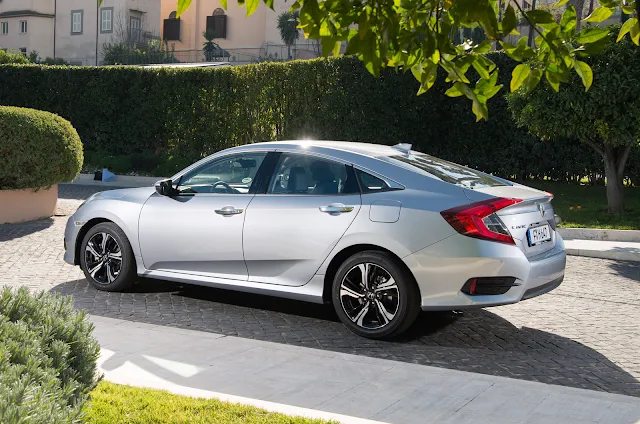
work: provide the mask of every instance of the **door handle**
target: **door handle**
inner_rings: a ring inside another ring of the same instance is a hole
[[[237,209],[232,206],[225,206],[220,209],[216,210],[215,209],[215,213],[220,215],[227,216],[231,216],[243,213],[243,209]]]
[[[344,204],[340,203],[334,203],[327,206],[323,206],[319,208],[320,211],[325,213],[334,214],[347,213],[353,211],[354,207],[350,206],[345,206]]]

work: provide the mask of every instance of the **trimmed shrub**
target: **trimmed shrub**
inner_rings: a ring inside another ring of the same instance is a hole
[[[9,52],[0,49],[0,65],[5,64],[25,64],[30,63],[28,58],[21,54]]]
[[[93,325],[88,321],[86,313],[75,311],[70,297],[43,292],[32,296],[26,288],[15,290],[5,287],[0,293],[0,422],[5,424],[30,423],[76,423],[81,416],[83,405],[97,382],[96,363],[99,356],[99,346],[92,337]]]
[[[59,116],[48,112],[14,107],[0,107],[0,189],[18,189],[47,187],[57,183],[71,181],[76,177],[82,167],[83,157],[83,147],[77,132],[69,122]]]
[[[28,65],[0,66],[0,103],[51,111],[69,119],[78,130],[87,150],[118,156],[140,153],[156,155],[162,171],[154,170],[158,175],[170,175],[176,170],[164,164],[168,156],[187,163],[228,147],[259,141],[304,138],[330,139],[388,144],[412,143],[416,149],[505,177],[532,178],[549,177],[574,181],[603,172],[601,158],[574,140],[543,141],[515,125],[503,96],[499,95],[490,100],[490,121],[477,123],[466,98],[453,99],[443,95],[447,88],[443,78],[426,94],[417,97],[418,84],[412,75],[390,69],[384,70],[380,78],[374,78],[355,57],[334,58],[206,69],[144,69],[140,67],[52,67]],[[491,54],[500,69],[500,82],[507,87],[515,63],[502,54]],[[628,176],[640,175],[639,149],[630,160]]]

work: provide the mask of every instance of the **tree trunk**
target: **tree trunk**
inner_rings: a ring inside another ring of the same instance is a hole
[[[618,147],[617,148],[606,144],[601,152],[604,160],[606,183],[606,189],[608,204],[608,209],[609,213],[624,214],[623,185],[624,170],[631,148],[630,146]]]
[[[576,10],[577,20],[576,30],[579,31],[581,27],[581,23],[584,7],[584,0],[571,0],[568,2],[574,6]]]

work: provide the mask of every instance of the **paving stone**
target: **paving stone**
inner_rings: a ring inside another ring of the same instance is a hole
[[[180,328],[186,328],[317,349],[433,366],[615,393],[640,397],[640,263],[569,256],[565,281],[559,288],[545,295],[517,304],[457,314],[447,313],[423,313],[405,336],[393,342],[373,341],[357,337],[343,327],[330,307],[230,291],[142,279],[127,293],[102,293],[90,287],[79,269],[63,262],[63,234],[67,218],[86,197],[102,189],[92,186],[60,185],[57,217],[23,224],[0,225],[0,285],[26,286],[34,291],[49,290],[73,297],[76,306],[94,315]]]

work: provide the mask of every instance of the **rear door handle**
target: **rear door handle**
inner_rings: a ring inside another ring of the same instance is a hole
[[[324,213],[334,214],[347,213],[353,211],[354,207],[350,206],[345,206],[344,204],[340,203],[332,203],[332,204],[325,206],[320,207],[319,210]]]
[[[215,209],[215,213],[220,215],[227,216],[231,216],[243,213],[243,209],[236,209],[235,207],[231,206],[225,206],[220,209],[216,210]]]

